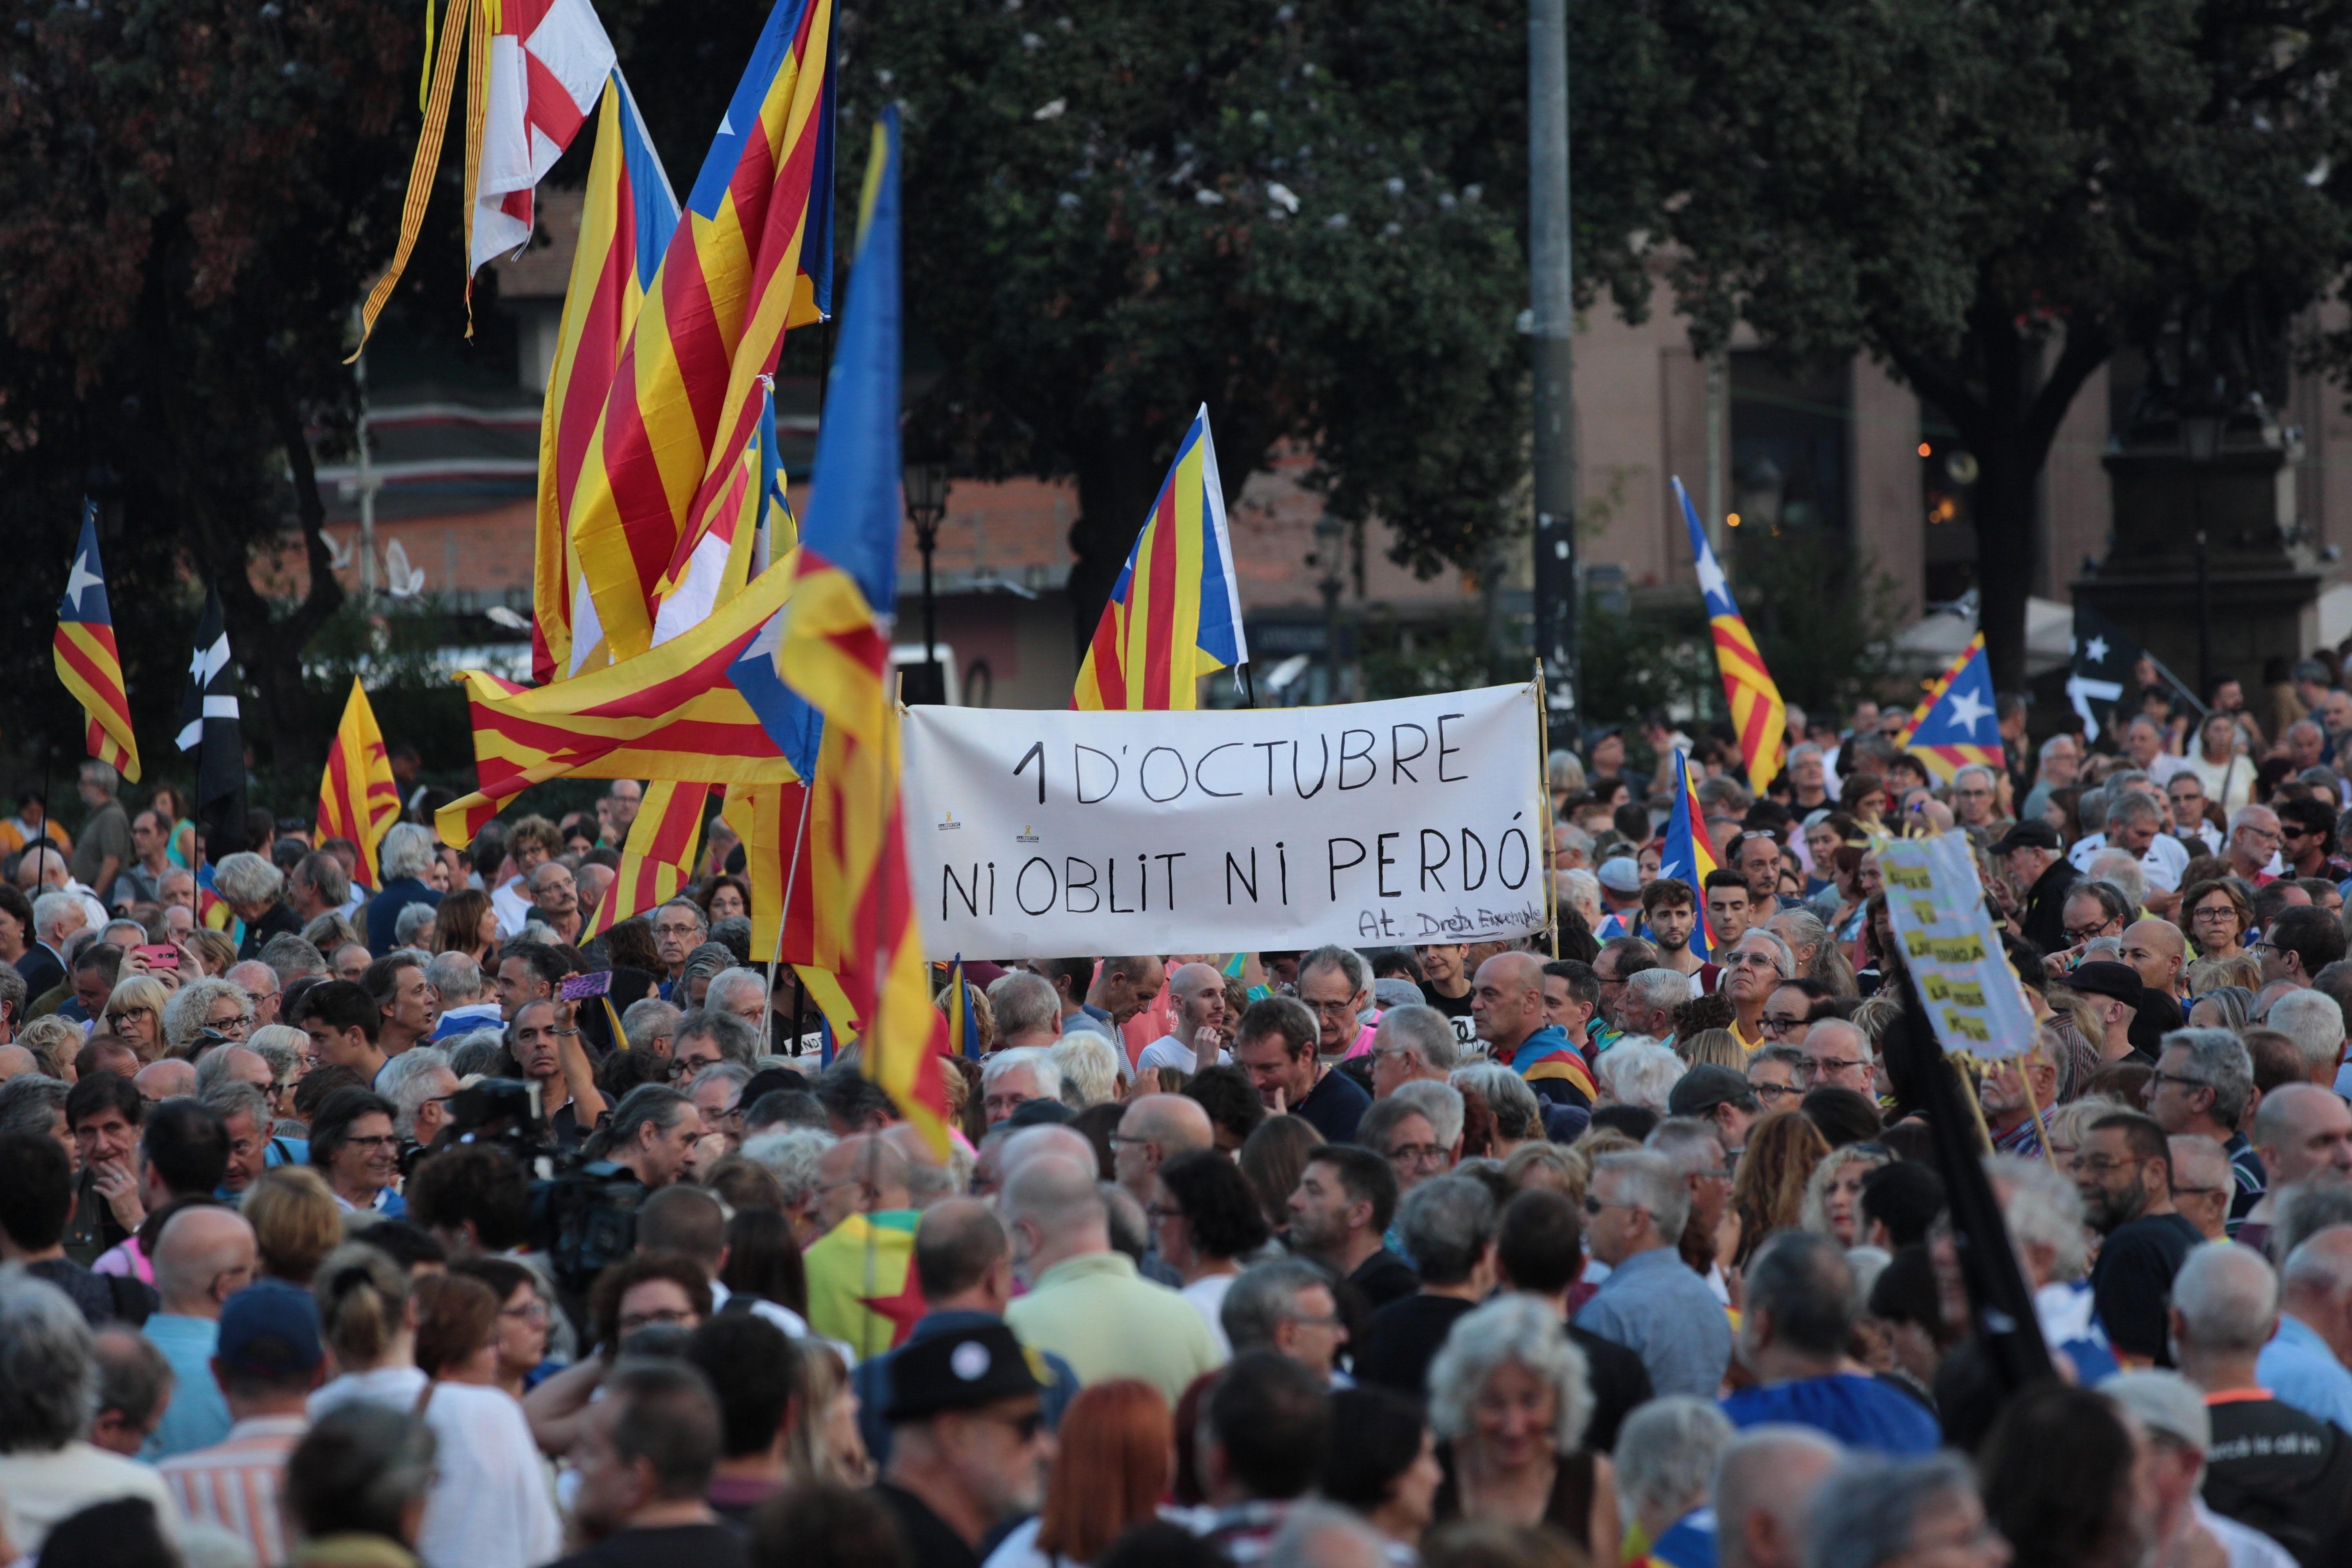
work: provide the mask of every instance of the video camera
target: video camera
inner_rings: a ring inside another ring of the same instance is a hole
[[[467,1141],[504,1148],[529,1175],[529,1249],[547,1258],[560,1291],[583,1299],[602,1269],[634,1251],[636,1215],[648,1191],[629,1167],[560,1147],[540,1112],[533,1087],[517,1079],[486,1079],[451,1097],[450,1122],[436,1143]]]

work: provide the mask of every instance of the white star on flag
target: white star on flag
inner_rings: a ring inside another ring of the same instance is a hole
[[[2105,664],[2109,655],[2110,646],[2104,637],[2095,636],[2084,644],[2084,650],[2090,662],[2096,664]]]
[[[1978,723],[1991,715],[1992,710],[1969,690],[1953,694],[1950,707],[1951,716],[1954,722],[1972,737]]]
[[[66,592],[66,599],[81,610],[84,595],[91,587],[103,587],[103,579],[89,571],[87,552],[77,555],[69,570],[69,578]]]
[[[1712,552],[1708,550],[1699,555],[1696,563],[1696,574],[1703,595],[1710,599],[1726,592],[1727,582]]]

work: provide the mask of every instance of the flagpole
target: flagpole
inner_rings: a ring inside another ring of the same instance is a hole
[[[763,1009],[761,1054],[769,1054],[766,1047],[772,1043],[772,991],[782,962],[782,952],[802,845],[804,839],[813,784],[803,780],[803,799],[788,873],[781,897],[776,935],[770,970],[771,1005]],[[793,1057],[799,1056],[799,1025],[802,999],[798,978],[795,973],[796,999],[794,1024]]]

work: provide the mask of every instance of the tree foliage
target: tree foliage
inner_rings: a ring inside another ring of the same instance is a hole
[[[363,0],[111,0],[106,5],[25,7],[0,48],[0,520],[18,569],[0,577],[0,612],[23,629],[0,683],[0,718],[13,731],[79,736],[79,715],[47,670],[47,639],[86,491],[101,500],[111,604],[148,770],[163,769],[202,589],[189,589],[187,574],[219,586],[236,650],[259,703],[248,723],[318,757],[322,722],[300,680],[300,652],[341,599],[328,564],[305,427],[348,428],[353,405],[342,343],[357,293],[387,258],[415,114],[415,12]],[[308,558],[311,589],[299,602],[272,604],[247,579],[249,560],[290,533]]]
[[[1720,343],[1741,319],[1790,362],[1865,351],[1878,356],[1958,428],[1981,466],[1975,499],[1984,625],[1996,682],[2021,686],[2037,479],[2060,422],[2084,381],[2120,343],[2149,341],[2169,318],[2222,301],[2271,331],[2333,286],[2352,253],[2352,121],[2335,99],[2352,55],[2352,10],[2328,0],[1662,0],[1641,12],[1640,46],[1603,71],[1643,76],[1677,106],[1666,161],[1679,176],[1655,231],[1703,345]]]

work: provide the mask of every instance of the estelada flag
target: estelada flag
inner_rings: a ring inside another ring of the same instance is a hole
[[[1896,742],[1920,759],[1941,780],[1948,783],[1962,766],[1978,765],[2001,769],[2005,759],[1982,631],[1978,632],[1928,689]]]
[[[816,1336],[849,1344],[862,1362],[902,1343],[927,1309],[912,1258],[918,1213],[911,1210],[887,1210],[871,1213],[854,1213],[808,1247],[803,1256],[810,1329]]]
[[[85,711],[88,755],[114,766],[125,780],[140,780],[141,767],[95,530],[96,505],[86,498],[79,542],[60,604],[52,655],[58,675]]]
[[[1671,481],[1688,529],[1698,582],[1704,595],[1721,679],[1735,731],[1738,735],[1750,788],[1760,797],[1786,763],[1787,709],[1738,607],[1695,507],[1678,477]]]
[[[1702,815],[1696,810],[1695,796],[1696,781],[1686,753],[1677,748],[1672,755],[1673,802],[1663,848],[1659,877],[1685,881],[1694,889],[1696,908],[1695,921],[1689,945],[1691,952],[1703,962],[1710,960],[1711,936],[1706,919],[1706,878],[1718,868]]]
[[[1205,403],[1187,432],[1105,607],[1076,682],[1071,707],[1077,710],[1190,710],[1197,706],[1197,678],[1246,662],[1243,619],[1221,484]]]
[[[400,799],[383,737],[362,684],[356,676],[322,772],[316,826],[320,838],[349,837],[359,848],[362,885],[373,889],[382,887],[377,848],[383,833],[399,819]]]

